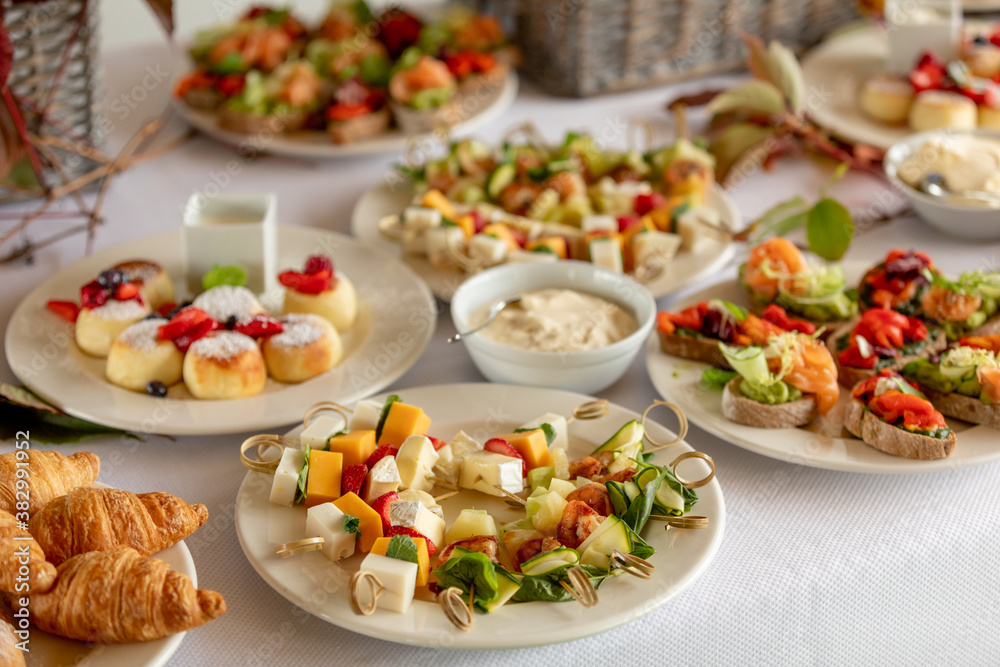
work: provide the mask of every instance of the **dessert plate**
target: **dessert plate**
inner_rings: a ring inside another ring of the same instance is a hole
[[[489,615],[476,613],[472,629],[463,633],[448,621],[438,603],[416,599],[405,615],[379,609],[371,616],[356,615],[350,606],[348,585],[362,558],[358,553],[341,563],[333,563],[316,551],[284,560],[273,553],[276,545],[303,537],[306,513],[300,508],[289,508],[269,503],[270,476],[249,471],[240,487],[236,504],[235,527],[244,553],[257,572],[272,588],[299,607],[337,626],[384,640],[437,648],[476,649],[510,649],[559,643],[598,634],[635,620],[666,604],[693,583],[709,565],[721,541],[725,525],[725,507],[718,479],[697,490],[699,498],[691,513],[710,517],[707,530],[664,530],[663,526],[651,521],[644,530],[644,538],[658,551],[649,558],[657,568],[649,582],[625,574],[608,581],[600,588],[598,606],[587,610],[575,602],[558,603],[538,602],[510,604]],[[568,414],[591,397],[559,390],[492,384],[454,384],[401,390],[402,401],[419,406],[432,418],[431,434],[449,439],[461,428],[481,441],[547,411]],[[612,404],[609,415],[596,421],[570,423],[570,459],[588,454],[627,421],[640,418],[634,411]],[[487,509],[500,524],[524,515],[507,507],[503,500],[469,490],[441,502],[447,521],[452,522],[462,508]],[[663,465],[690,448],[685,442],[656,454],[654,461]],[[669,441],[674,436],[660,425],[646,421],[653,437]],[[701,461],[692,464],[692,476],[700,476],[693,468],[705,466]]]
[[[352,234],[366,244],[400,258],[425,280],[435,295],[446,301],[450,301],[452,294],[468,275],[458,270],[436,270],[425,257],[407,255],[400,244],[386,238],[379,232],[378,223],[384,217],[398,214],[413,200],[414,192],[408,183],[399,180],[374,186],[362,195],[352,212]],[[656,299],[713,274],[725,267],[737,252],[735,243],[703,238],[697,252],[679,252],[665,271],[646,285]],[[723,226],[734,231],[740,228],[741,216],[735,204],[719,185],[713,183],[708,192],[707,204],[719,211]]]
[[[1000,460],[1000,448],[996,444],[1000,433],[990,427],[969,425],[949,418],[948,423],[958,435],[958,445],[948,458],[924,461],[896,457],[880,451],[851,436],[842,426],[841,415],[850,393],[842,387],[840,401],[828,417],[826,425],[821,418],[806,428],[764,429],[741,425],[726,419],[721,412],[721,391],[705,387],[699,379],[708,364],[664,354],[661,349],[658,334],[654,331],[647,342],[647,368],[654,386],[661,396],[681,407],[692,422],[704,430],[726,441],[753,452],[787,462],[840,471],[885,474],[905,474],[934,472],[976,466]],[[672,306],[673,311],[710,299],[723,299],[749,308],[750,300],[734,278],[712,285]],[[859,263],[844,262],[844,271],[849,285],[856,283],[868,267]]]
[[[367,249],[350,237],[317,228],[278,226],[278,269],[299,266],[309,254],[330,254],[336,267],[354,282],[359,298],[358,322],[342,335],[345,351],[344,360],[335,369],[299,384],[283,384],[269,378],[262,393],[250,398],[218,401],[192,399],[181,383],[170,388],[168,398],[158,398],[116,387],[104,379],[105,360],[87,356],[74,345],[73,327],[49,312],[44,304],[51,299],[78,300],[79,288],[108,266],[130,258],[147,258],[158,261],[181,289],[181,237],[179,231],[132,241],[100,252],[62,270],[38,286],[18,305],[7,327],[5,341],[7,361],[18,379],[47,401],[74,416],[115,427],[143,432],[182,435],[231,433],[267,429],[300,421],[304,409],[320,398],[345,402],[354,401],[388,386],[413,365],[428,344],[436,323],[436,307],[429,289],[403,264]],[[264,296],[263,305],[280,307],[280,300]]]
[[[188,124],[207,135],[222,142],[241,149],[310,159],[329,159],[385,153],[404,153],[410,137],[396,127],[381,135],[352,143],[339,145],[331,142],[329,135],[320,131],[307,131],[269,136],[241,134],[222,129],[218,126],[216,112],[192,108],[175,97],[171,97],[173,106]],[[450,128],[449,136],[457,138],[471,133],[499,118],[511,105],[516,97],[519,85],[518,75],[512,70],[505,81],[501,92],[480,109],[468,108],[468,118]]]

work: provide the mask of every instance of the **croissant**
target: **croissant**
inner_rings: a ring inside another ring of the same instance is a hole
[[[189,577],[174,571],[163,561],[142,555],[128,546],[119,546],[107,551],[86,553],[70,558],[58,567],[56,584],[48,592],[31,596],[30,603],[32,621],[41,631],[81,641],[103,644],[111,644],[149,641],[192,629],[218,617],[226,611],[222,595],[213,591],[195,589]]]
[[[32,538],[28,532],[18,527],[16,518],[8,512],[0,510],[0,591],[11,593],[29,592],[42,592],[50,588],[56,576],[55,566],[47,560],[40,545]],[[28,568],[27,578],[20,574],[20,570],[26,564]],[[27,563],[23,562],[27,555]]]
[[[208,519],[208,510],[203,504],[189,505],[176,496],[161,492],[138,494],[116,489],[83,487],[53,500],[30,520],[29,530],[41,546],[49,562],[58,565],[73,556],[91,551],[104,551],[119,545],[128,545],[143,555],[149,555],[169,547],[190,535]]]
[[[63,495],[78,487],[91,485],[99,474],[100,461],[97,455],[86,452],[79,452],[68,457],[55,451],[39,450],[20,450],[0,455],[0,509],[15,514],[18,500],[28,502],[27,514],[32,515],[53,499]],[[27,457],[27,461],[20,461],[21,465],[27,464],[29,490],[19,492],[17,486],[18,455]]]
[[[0,605],[0,666],[5,667],[25,667],[25,663],[24,652],[17,648],[16,644],[20,641],[15,634],[15,629],[13,625],[13,618],[8,612],[6,608]]]

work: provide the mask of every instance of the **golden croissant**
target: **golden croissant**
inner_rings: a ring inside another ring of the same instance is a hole
[[[15,629],[13,623],[13,618],[4,607],[0,604],[0,667],[25,667],[25,663],[24,652],[17,648],[17,645],[20,640],[15,634]]]
[[[56,572],[55,566],[47,560],[43,550],[27,531],[19,528],[16,518],[8,512],[0,510],[0,591],[19,594],[30,592],[42,592],[50,588],[55,578]]]
[[[91,551],[104,551],[120,545],[130,546],[143,555],[149,555],[167,548],[190,535],[208,519],[208,510],[203,504],[189,505],[176,496],[161,492],[138,494],[116,489],[84,487],[76,489],[61,497],[53,500],[30,520],[29,530],[41,546],[49,562],[58,565],[73,556]]]
[[[102,644],[128,643],[149,641],[192,629],[218,617],[225,612],[225,602],[221,595],[213,591],[195,589],[189,577],[174,571],[163,561],[142,555],[128,546],[119,546],[107,551],[87,553],[72,557],[59,566],[56,583],[47,593],[30,596],[31,621],[42,631],[72,639]]]
[[[45,450],[19,450],[0,455],[0,509],[14,514],[18,511],[27,511],[30,517],[52,500],[82,486],[91,486],[98,476],[100,465],[98,455],[81,451],[68,457],[58,452]],[[27,476],[19,480],[17,474],[19,466],[27,471]],[[27,483],[27,490],[18,488],[18,481]],[[22,507],[16,506],[20,500]]]

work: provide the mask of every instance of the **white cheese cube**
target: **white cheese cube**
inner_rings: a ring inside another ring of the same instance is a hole
[[[632,242],[635,272],[641,276],[653,277],[659,274],[669,263],[680,248],[682,243],[680,235],[657,231],[647,231],[634,235]]]
[[[424,504],[418,501],[405,501],[401,500],[391,503],[389,512],[391,525],[411,528],[421,533],[433,542],[436,547],[444,546],[442,542],[444,538],[446,525],[444,519],[431,512]]]
[[[473,452],[482,450],[484,445],[467,434],[463,431],[459,431],[452,439],[449,444],[452,455],[457,459],[461,459]],[[439,452],[443,451],[444,447]]]
[[[617,219],[609,215],[589,215],[583,217],[581,221],[581,229],[585,232],[595,232],[599,231],[618,232],[618,224]]]
[[[540,428],[543,423],[548,423],[553,429],[555,433],[555,437],[549,448],[564,448],[568,447],[568,428],[567,417],[553,413],[546,413],[522,425],[518,428],[527,429],[535,429]]]
[[[477,451],[468,453],[463,459],[459,483],[462,488],[474,489],[493,496],[501,496],[504,494],[492,487],[497,486],[511,493],[520,493],[523,489],[523,465],[520,459],[506,456],[492,452]]]
[[[431,228],[440,226],[442,222],[442,215],[440,211],[432,208],[416,206],[410,206],[404,209],[402,216],[402,225],[405,230],[415,232],[423,232]]]
[[[364,485],[364,495],[363,499],[366,503],[370,504],[379,497],[387,493],[397,491],[401,480],[394,456],[385,456],[375,464],[369,472]]]
[[[634,214],[635,208],[635,201],[638,195],[651,193],[652,189],[650,183],[646,181],[624,181],[617,184],[611,191],[612,210],[606,211],[608,214],[621,216]]]
[[[408,489],[398,492],[399,500],[408,501],[416,501],[421,503],[430,511],[443,519],[443,510],[430,493],[414,489]]]
[[[618,273],[622,273],[624,269],[623,259],[620,244],[615,238],[599,238],[592,240],[589,244],[589,252],[592,263],[604,269]]]
[[[707,206],[700,205],[688,209],[677,218],[677,231],[681,239],[681,249],[696,253],[702,244],[719,238],[719,234],[711,228],[721,228],[721,217],[717,209]]]
[[[289,506],[293,505],[298,482],[299,473],[305,464],[305,451],[289,448],[284,448],[278,467],[275,472],[269,499],[273,503]]]
[[[323,450],[327,449],[329,438],[336,433],[345,429],[348,426],[343,417],[326,415],[320,415],[312,420],[308,427],[304,429],[300,436],[303,447],[308,444],[310,448]]]
[[[508,247],[506,242],[502,240],[492,236],[484,234],[477,234],[472,237],[469,246],[469,254],[472,260],[485,267],[492,266],[502,263],[507,258]]]
[[[381,582],[386,589],[378,601],[378,607],[399,613],[405,613],[411,604],[415,590],[418,568],[416,563],[374,554],[369,554],[362,560],[359,570],[372,572]]]
[[[513,263],[529,263],[554,262],[559,261],[558,255],[550,252],[538,252],[522,250],[516,250],[508,254],[507,261]]]
[[[465,235],[463,230],[456,226],[442,226],[429,229],[425,234],[426,240],[426,251],[430,262],[436,268],[447,268],[455,265],[454,254],[464,252]]]
[[[331,502],[316,505],[307,510],[306,527],[306,537],[322,537],[324,541],[322,551],[328,559],[335,562],[354,554],[357,532],[346,532],[345,527],[346,515]]]
[[[360,401],[356,404],[350,420],[350,430],[376,430],[384,404],[384,402],[369,399]]]
[[[437,451],[439,457],[433,471],[436,476],[444,481],[444,485],[458,489],[462,458],[470,452],[482,450],[483,445],[460,430],[454,437],[450,443]]]
[[[398,468],[402,487],[427,491],[433,488],[433,482],[428,479],[439,457],[430,440],[424,435],[414,435],[407,438],[401,446],[396,456],[396,464]]]

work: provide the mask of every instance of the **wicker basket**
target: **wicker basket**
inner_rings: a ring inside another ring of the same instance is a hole
[[[652,86],[745,67],[744,49],[738,34],[742,31],[768,40],[776,39],[798,52],[813,45],[837,27],[858,17],[855,3],[848,0],[473,0],[477,9],[498,15],[509,28],[513,28],[524,57],[523,70],[547,91],[558,95],[584,97]]]

